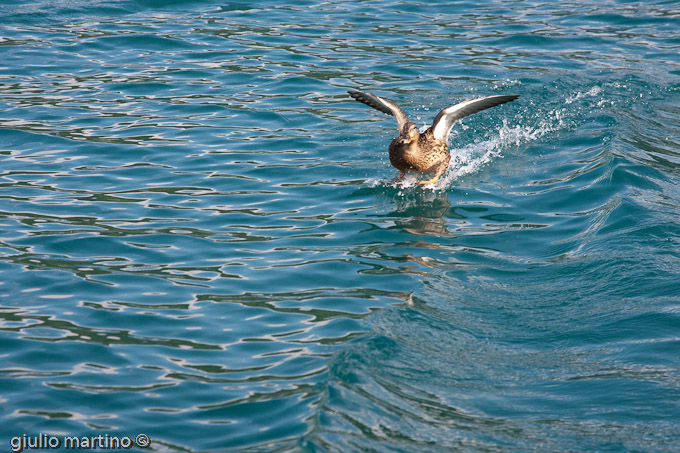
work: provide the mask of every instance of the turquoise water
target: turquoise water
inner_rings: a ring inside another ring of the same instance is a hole
[[[54,436],[63,446],[64,436],[150,436],[152,451],[385,451],[668,451],[680,449],[680,13],[676,1],[535,2],[499,1],[454,3],[381,1],[300,3],[122,0],[3,2],[0,9],[0,438],[7,452],[14,437]],[[517,101],[470,116],[454,127],[449,142],[453,157],[448,173],[433,187],[385,184],[399,173],[389,165],[386,149],[396,132],[394,120],[349,98],[347,89],[370,91],[397,102],[422,128],[444,107],[478,95],[521,94]]]

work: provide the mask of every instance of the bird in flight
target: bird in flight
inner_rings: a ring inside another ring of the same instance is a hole
[[[400,135],[391,141],[389,148],[389,156],[391,164],[400,171],[399,175],[392,183],[400,182],[408,172],[425,173],[434,173],[431,179],[417,182],[421,185],[435,183],[448,167],[451,158],[447,144],[449,133],[455,122],[462,118],[489,108],[516,100],[520,95],[500,95],[484,97],[468,100],[455,105],[444,108],[436,116],[431,127],[421,134],[415,124],[411,122],[401,108],[394,103],[371,93],[349,90],[349,95],[356,100],[396,118]]]

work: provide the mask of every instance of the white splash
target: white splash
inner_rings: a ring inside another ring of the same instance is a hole
[[[507,120],[503,121],[502,127],[498,130],[498,134],[487,140],[467,145],[462,148],[450,150],[452,157],[446,172],[436,183],[419,187],[436,191],[448,189],[454,181],[467,175],[476,173],[482,168],[496,159],[503,157],[502,152],[512,147],[518,147],[522,145],[539,139],[547,134],[563,128],[567,125],[564,118],[564,109],[552,110],[537,127],[516,125],[510,127]],[[409,173],[396,186],[402,188],[418,187],[417,182],[421,177],[413,173]],[[379,185],[391,185],[390,181],[373,178],[368,181],[369,187],[375,187]]]
[[[565,102],[566,105],[570,104],[586,96],[591,97],[599,95],[602,91],[602,88],[598,86],[593,86],[591,89],[584,93],[578,92],[574,95],[566,99]]]

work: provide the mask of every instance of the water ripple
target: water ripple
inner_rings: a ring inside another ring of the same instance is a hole
[[[49,433],[84,436],[148,434],[156,451],[279,450],[283,451],[584,450],[671,450],[678,436],[678,279],[679,75],[677,13],[671,1],[550,4],[534,1],[450,5],[372,1],[351,4],[335,1],[301,5],[173,2],[100,0],[96,2],[62,1],[0,6],[0,321],[3,436]],[[520,93],[519,101],[463,119],[453,130],[449,144],[454,158],[445,176],[434,187],[415,187],[413,178],[394,188],[385,182],[397,175],[384,152],[395,133],[393,119],[353,102],[346,89],[370,90],[397,102],[421,128],[443,107],[479,95]]]

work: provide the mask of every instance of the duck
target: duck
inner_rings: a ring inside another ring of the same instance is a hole
[[[395,117],[399,131],[399,136],[392,140],[388,148],[390,163],[401,172],[391,183],[396,185],[409,173],[413,172],[421,174],[430,173],[434,175],[431,179],[417,181],[418,185],[434,184],[447,169],[451,158],[447,143],[450,132],[453,126],[458,120],[486,109],[516,100],[520,95],[496,95],[471,99],[442,109],[435,117],[431,126],[421,133],[416,124],[410,121],[402,109],[395,103],[371,93],[354,90],[349,90],[348,94],[354,99],[367,105],[381,112]]]

